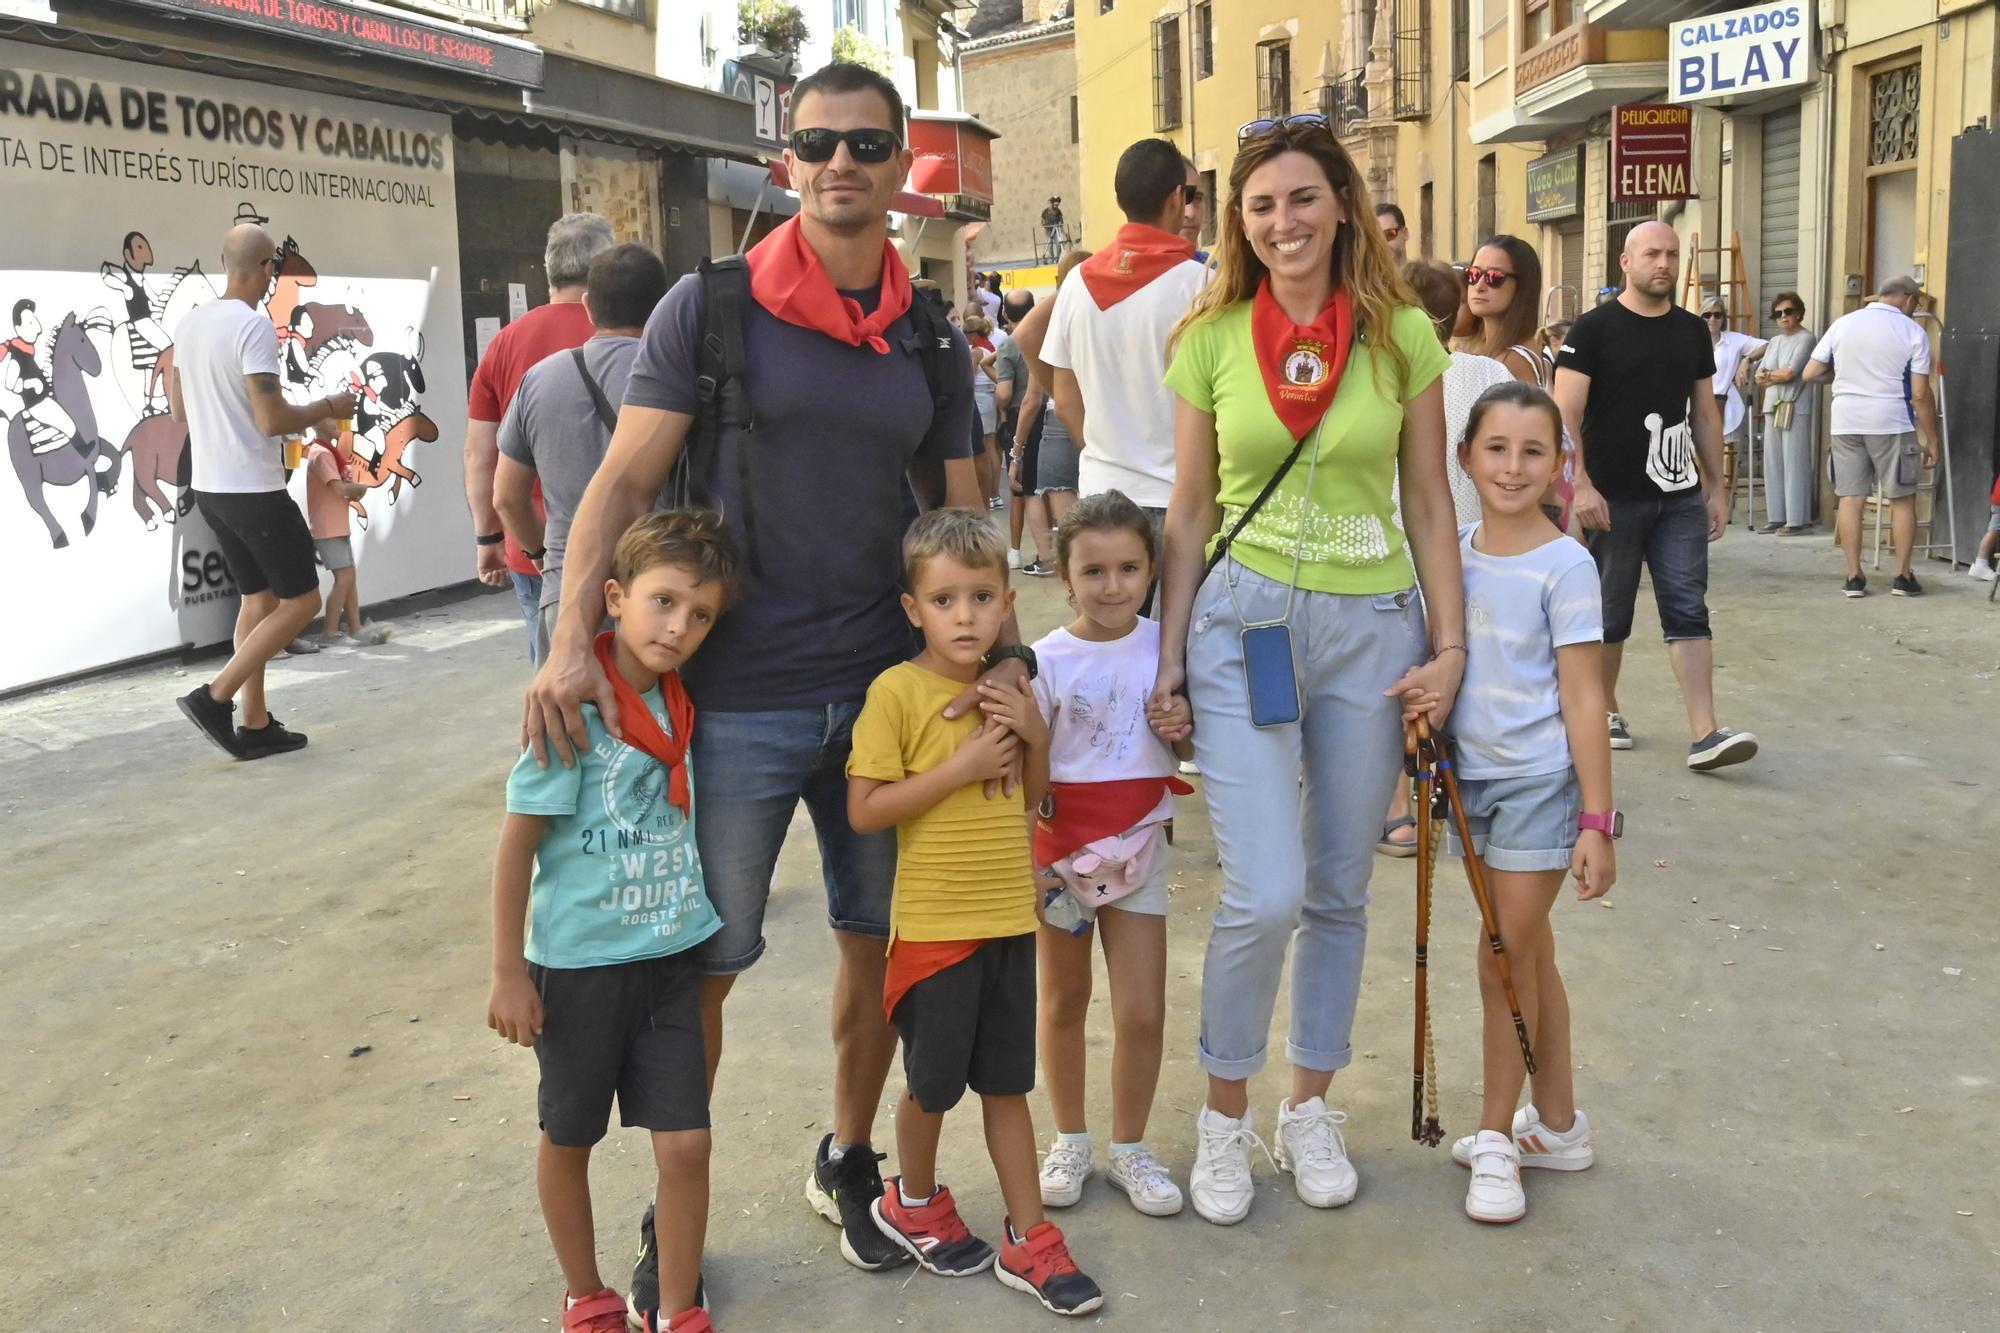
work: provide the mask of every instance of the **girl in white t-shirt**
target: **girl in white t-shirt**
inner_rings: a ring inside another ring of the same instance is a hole
[[[1448,725],[1472,847],[1464,849],[1448,824],[1446,853],[1481,861],[1536,1062],[1530,1105],[1515,1109],[1527,1075],[1493,952],[1482,946],[1477,957],[1484,1012],[1484,1084],[1480,1128],[1454,1145],[1453,1159],[1472,1169],[1465,1209],[1477,1221],[1506,1224],[1525,1215],[1522,1167],[1582,1171],[1595,1160],[1589,1123],[1574,1101],[1568,1003],[1547,918],[1568,873],[1583,900],[1601,896],[1616,878],[1611,767],[1601,671],[1603,609],[1596,569],[1586,548],[1559,530],[1538,504],[1558,465],[1562,423],[1554,401],[1533,384],[1514,382],[1488,389],[1473,405],[1457,453],[1480,495],[1483,517],[1460,531],[1466,605],[1466,668]]]
[[[1101,934],[1112,994],[1114,1037],[1109,1178],[1143,1214],[1165,1216],[1180,1212],[1184,1195],[1143,1139],[1162,1063],[1170,822],[1174,793],[1191,790],[1176,777],[1176,748],[1187,755],[1192,716],[1184,699],[1150,710],[1161,639],[1157,623],[1138,614],[1153,580],[1156,541],[1150,517],[1124,494],[1112,490],[1087,497],[1066,510],[1056,533],[1058,569],[1079,615],[1035,644],[1038,669],[1035,691],[1051,731],[1049,793],[1035,821],[1035,857],[1047,921],[1038,934],[1039,1045],[1057,1136],[1041,1166],[1041,1192],[1046,1207],[1074,1205],[1095,1167],[1084,1112],[1084,1026],[1092,989],[1091,936]]]

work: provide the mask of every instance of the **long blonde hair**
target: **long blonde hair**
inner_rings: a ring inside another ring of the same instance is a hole
[[[1347,289],[1353,304],[1357,336],[1365,337],[1380,355],[1373,361],[1379,378],[1384,359],[1394,368],[1396,385],[1408,378],[1409,358],[1391,334],[1396,307],[1418,304],[1399,274],[1394,258],[1374,221],[1374,209],[1361,175],[1346,151],[1326,128],[1315,126],[1302,129],[1283,128],[1249,140],[1239,148],[1228,177],[1228,204],[1220,220],[1216,274],[1169,336],[1169,353],[1188,330],[1220,316],[1229,306],[1252,299],[1269,271],[1248,243],[1242,216],[1243,191],[1248,178],[1258,167],[1287,151],[1305,154],[1318,162],[1348,219],[1337,228],[1332,256],[1334,286]]]

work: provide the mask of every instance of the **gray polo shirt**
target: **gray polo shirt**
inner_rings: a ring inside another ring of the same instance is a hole
[[[537,473],[546,512],[544,572],[540,604],[544,609],[558,604],[561,590],[561,567],[572,518],[587,486],[603,459],[610,437],[569,350],[555,353],[532,366],[524,377],[499,427],[498,446],[502,454]],[[640,344],[636,337],[598,334],[582,345],[585,365],[615,413],[624,396],[627,379]]]

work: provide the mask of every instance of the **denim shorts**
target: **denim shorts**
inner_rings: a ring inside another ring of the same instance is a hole
[[[692,744],[697,803],[696,833],[707,893],[724,925],[700,946],[704,971],[717,976],[745,972],[766,949],[763,925],[779,855],[799,804],[803,800],[817,836],[828,923],[836,931],[887,939],[897,856],[896,831],[857,834],[847,822],[847,771],[852,729],[862,705],[857,701],[802,709],[756,712],[702,711]]]
[[[1697,488],[1654,499],[1628,500],[1607,498],[1611,529],[1586,531],[1586,542],[1598,568],[1601,585],[1605,644],[1621,644],[1631,636],[1641,568],[1650,574],[1661,626],[1667,642],[1712,638],[1705,598],[1708,574],[1708,517],[1705,501]]]
[[[2000,533],[2000,503],[1990,504],[1990,512],[1987,533]]]
[[[1572,767],[1553,773],[1525,777],[1459,778],[1458,786],[1476,852],[1490,869],[1517,872],[1567,871],[1571,866],[1581,807],[1580,785]],[[1446,822],[1445,856],[1459,857],[1464,854],[1453,823]]]

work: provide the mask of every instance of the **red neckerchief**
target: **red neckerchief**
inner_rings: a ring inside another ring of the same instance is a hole
[[[1180,236],[1145,224],[1127,222],[1120,227],[1111,246],[1092,255],[1079,266],[1083,282],[1099,309],[1107,309],[1128,297],[1178,265],[1195,257],[1195,246]]]
[[[984,335],[977,335],[969,339],[970,344],[973,348],[984,351],[991,352],[995,350],[994,346],[990,339]]]
[[[1114,836],[1133,828],[1158,805],[1164,790],[1180,795],[1192,794],[1194,788],[1175,776],[1078,783],[1050,782],[1044,803],[1034,822],[1033,852],[1036,865],[1049,866],[1099,838]]]
[[[303,343],[307,341],[306,337],[295,329],[289,328],[279,328],[276,330],[278,338],[281,343],[289,340]]]
[[[798,217],[792,217],[752,248],[746,256],[753,298],[771,314],[788,323],[816,331],[850,346],[867,345],[879,354],[886,354],[890,347],[882,332],[909,309],[913,291],[905,265],[894,247],[885,240],[880,295],[876,309],[865,317],[858,302],[841,294],[833,285],[819,258],[804,238]]]
[[[365,397],[371,403],[379,403],[379,392],[364,380],[359,372],[351,370],[349,374],[350,387],[355,393]]]
[[[1271,294],[1268,274],[1260,284],[1253,301],[1252,336],[1259,366],[1273,410],[1295,438],[1305,436],[1325,413],[1338,388],[1347,363],[1354,331],[1351,299],[1344,288],[1336,289],[1312,325],[1295,324]]]
[[[27,356],[33,357],[36,351],[34,343],[29,340],[16,337],[9,340],[6,346],[11,350],[15,351]]]
[[[618,706],[624,742],[658,760],[670,770],[669,800],[686,817],[691,817],[691,790],[686,755],[695,720],[694,708],[677,671],[665,673],[659,680],[672,734],[661,727],[641,695],[621,675],[615,661],[613,632],[599,633],[593,647],[611,683]]]

